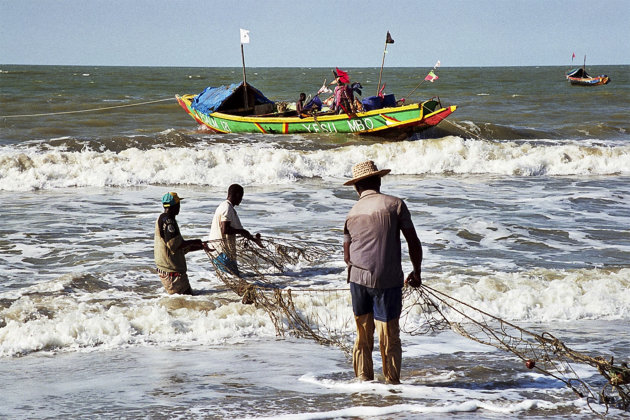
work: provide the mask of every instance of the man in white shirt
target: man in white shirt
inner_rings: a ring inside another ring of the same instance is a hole
[[[260,234],[253,235],[243,227],[236,211],[234,207],[238,206],[241,202],[244,194],[244,190],[242,186],[238,184],[231,184],[228,189],[227,199],[219,205],[215,212],[212,222],[209,237],[210,244],[218,250],[219,254],[213,261],[217,268],[235,275],[240,276],[237,263],[236,235],[241,235],[250,240],[255,242],[262,248],[262,243],[260,239]]]

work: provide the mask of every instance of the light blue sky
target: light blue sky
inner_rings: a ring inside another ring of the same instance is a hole
[[[241,66],[239,28],[250,30],[251,43],[245,45],[245,58],[247,67],[380,67],[386,32],[390,31],[396,43],[388,46],[387,66],[432,67],[438,59],[446,66],[570,65],[572,52],[576,54],[575,64],[581,64],[586,53],[588,65],[630,64],[630,0],[416,0],[350,0],[346,1],[312,0],[284,1],[255,0],[0,0],[0,64],[136,65],[145,66]]]

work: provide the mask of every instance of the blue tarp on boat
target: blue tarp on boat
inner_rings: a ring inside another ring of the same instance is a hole
[[[226,86],[212,87],[208,87],[194,98],[192,102],[191,107],[196,110],[203,113],[209,114],[216,111],[221,111],[222,105],[226,104],[226,108],[236,108],[244,106],[244,96],[241,88],[244,84],[242,83],[236,83]],[[268,103],[273,104],[273,102],[264,96],[259,90],[248,84],[246,87],[247,89],[249,101],[248,106],[253,107],[253,106]],[[241,91],[240,95],[235,95],[236,91]],[[234,96],[234,99],[230,99]]]

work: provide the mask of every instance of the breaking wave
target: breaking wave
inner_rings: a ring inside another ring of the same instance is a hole
[[[365,143],[350,145],[326,145],[326,148],[308,146],[305,139],[293,138],[293,143],[281,145],[277,142],[245,141],[199,141],[191,145],[184,139],[183,144],[172,141],[168,144],[139,146],[139,139],[130,140],[129,147],[119,150],[87,144],[68,147],[68,142],[37,144],[4,147],[0,152],[0,190],[17,191],[92,186],[131,186],[155,184],[226,185],[236,182],[247,185],[260,184],[286,184],[302,179],[318,178],[337,181],[350,175],[352,164],[367,159],[374,160],[378,166],[391,168],[394,175],[450,175],[483,174],[515,176],[587,176],[630,175],[630,146],[608,142],[556,140],[526,140],[500,141],[469,139],[457,136],[447,136],[442,138],[386,143]]]

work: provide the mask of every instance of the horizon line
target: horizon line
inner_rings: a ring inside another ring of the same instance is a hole
[[[229,66],[225,65],[213,66],[192,66],[170,65],[108,64],[44,64],[22,63],[0,63],[0,66],[63,66],[67,67],[71,66],[82,67],[146,67],[169,68],[225,68],[234,69],[232,68],[242,69],[242,66]],[[440,66],[440,68],[471,68],[514,67],[582,67],[582,65],[573,63],[569,64],[538,64],[516,65],[462,65]],[[322,68],[327,69],[334,66],[247,66],[246,68],[252,69],[261,68],[275,68],[298,69],[318,69]],[[344,66],[345,68],[364,69],[378,69],[381,67],[375,66]],[[388,68],[427,68],[431,66],[421,66],[406,65],[402,66],[388,66]],[[629,64],[590,64],[586,66],[628,66]]]

